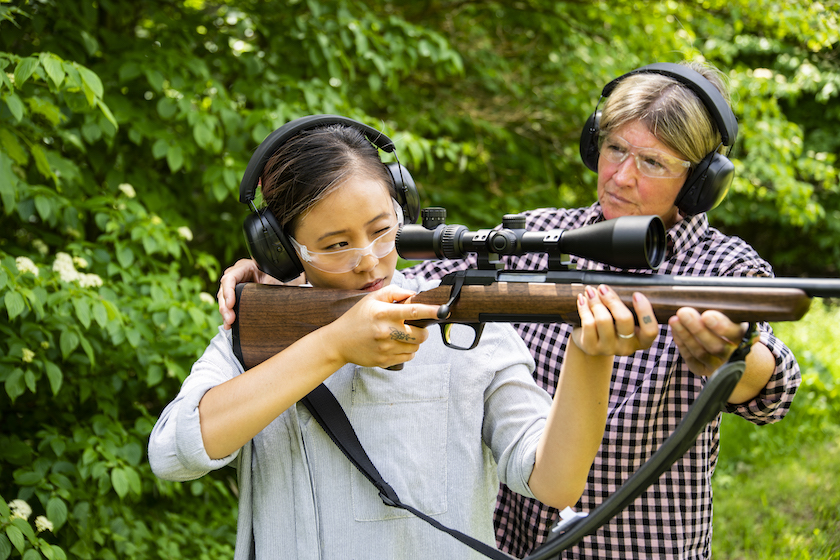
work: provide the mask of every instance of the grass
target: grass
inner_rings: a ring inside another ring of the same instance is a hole
[[[840,559],[840,441],[826,441],[807,446],[794,456],[788,456],[769,465],[743,465],[733,474],[716,475],[714,480],[715,494],[713,548],[713,559]]]
[[[714,495],[714,515],[713,556],[714,560],[817,559],[840,560],[840,308],[817,302],[801,322],[774,325],[775,332],[794,351],[802,371],[802,382],[790,412],[782,422],[760,428],[732,415],[725,415],[722,426],[720,459],[713,479]]]

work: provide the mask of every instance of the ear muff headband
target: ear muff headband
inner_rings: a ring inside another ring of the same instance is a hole
[[[722,144],[731,150],[738,133],[738,123],[733,111],[719,90],[708,80],[695,70],[683,65],[671,63],[655,63],[634,70],[611,81],[603,88],[599,102],[610,95],[620,82],[629,76],[647,73],[665,75],[677,81],[695,93],[709,112],[721,136]],[[730,160],[716,151],[712,151],[693,169],[675,200],[675,205],[686,215],[692,215],[707,211],[718,205],[724,198],[734,175],[734,167]],[[580,153],[583,163],[591,170],[597,172],[599,155],[598,145],[601,113],[597,108],[586,121],[581,136]]]
[[[254,199],[259,180],[268,161],[281,145],[297,134],[302,131],[332,124],[341,124],[358,129],[364,133],[368,140],[378,148],[390,153],[394,151],[395,146],[391,139],[376,129],[350,118],[334,115],[311,115],[294,120],[282,126],[270,134],[255,151],[250,159],[240,185],[240,202],[247,204]]]
[[[734,144],[738,131],[738,125],[737,120],[731,108],[719,90],[709,81],[699,73],[687,66],[671,63],[655,63],[634,70],[610,82],[603,88],[602,97],[608,97],[622,80],[632,75],[650,73],[664,75],[672,78],[693,91],[701,100],[715,122],[724,146],[730,147]]]

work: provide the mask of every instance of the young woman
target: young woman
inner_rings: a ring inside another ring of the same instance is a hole
[[[262,176],[263,197],[300,256],[307,282],[315,287],[367,290],[371,293],[339,319],[305,337],[246,373],[232,354],[230,331],[221,328],[192,370],[176,399],[165,408],[150,437],[149,456],[154,473],[165,480],[190,480],[232,463],[239,468],[239,515],[236,558],[412,558],[421,550],[426,557],[467,558],[475,552],[405,511],[384,505],[375,488],[356,470],[298,401],[322,382],[336,395],[375,466],[403,501],[448,526],[494,545],[493,512],[500,480],[519,493],[562,509],[577,502],[603,433],[614,354],[628,355],[649,345],[659,331],[649,302],[638,294],[633,305],[642,327],[635,327],[632,313],[607,286],[588,287],[577,303],[583,326],[574,330],[553,399],[532,380],[534,361],[510,325],[489,324],[475,350],[461,351],[445,347],[438,331],[406,326],[405,320],[436,317],[437,307],[410,303],[412,294],[435,285],[405,278],[396,268],[394,240],[402,215],[390,176],[373,145],[354,126],[332,125],[302,131],[281,145],[269,161]],[[381,368],[404,362],[401,372]]]

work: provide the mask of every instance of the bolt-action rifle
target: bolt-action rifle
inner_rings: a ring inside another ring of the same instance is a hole
[[[441,306],[437,319],[409,322],[414,325],[440,324],[445,344],[457,349],[470,349],[478,343],[485,322],[580,324],[575,300],[587,285],[608,284],[632,310],[632,294],[638,290],[648,298],[659,321],[664,321],[682,307],[692,307],[701,312],[712,309],[722,312],[734,321],[793,321],[801,319],[809,309],[812,297],[840,297],[840,279],[681,276],[654,274],[665,255],[666,239],[663,222],[656,216],[627,216],[572,230],[525,231],[522,216],[506,215],[501,229],[470,231],[464,226],[444,224],[445,210],[426,208],[423,213],[423,225],[404,225],[397,234],[396,249],[404,259],[464,258],[468,253],[477,253],[479,267],[446,275],[438,287],[414,295],[412,302]],[[233,326],[234,352],[247,369],[262,362],[307,334],[337,319],[367,293],[356,291],[253,284],[239,284],[236,289],[236,321]],[[549,267],[543,271],[505,270],[499,260],[500,256],[547,253]],[[623,269],[645,271],[633,273],[574,270],[568,265],[568,255],[575,255]],[[455,324],[471,327],[470,336],[456,335]]]

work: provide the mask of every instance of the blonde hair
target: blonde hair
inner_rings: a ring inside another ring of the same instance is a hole
[[[639,121],[660,141],[695,165],[715,149],[724,154],[727,148],[721,145],[721,135],[709,111],[701,100],[691,89],[672,78],[659,74],[645,73],[630,76],[622,80],[607,98],[599,122],[600,140],[630,122]],[[728,104],[730,97],[723,73],[712,66],[694,62],[682,64],[702,75],[719,90]]]

